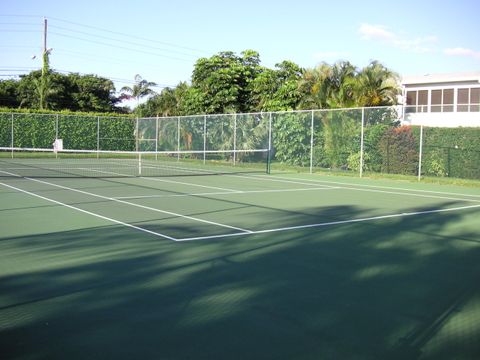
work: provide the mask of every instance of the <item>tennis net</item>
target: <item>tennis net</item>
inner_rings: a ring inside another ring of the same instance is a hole
[[[84,150],[62,150],[0,147],[0,177],[127,177],[150,176],[158,177],[167,176],[183,176],[246,173],[269,173],[269,158],[267,149],[251,150],[179,151],[106,151]]]

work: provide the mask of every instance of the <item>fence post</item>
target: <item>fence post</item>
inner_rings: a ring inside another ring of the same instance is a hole
[[[313,172],[313,151],[314,137],[314,110],[312,110],[311,113],[311,128],[310,147],[310,174],[314,173]]]
[[[180,117],[178,117],[177,122],[177,161],[181,160],[180,159]]]
[[[14,115],[12,112],[11,117],[11,158],[14,158]]]
[[[236,163],[236,139],[237,121],[237,113],[235,113],[234,116],[234,122],[233,145],[233,164],[235,167]]]
[[[140,118],[136,117],[136,125],[135,136],[136,150],[138,153],[139,149],[139,119]]]
[[[203,162],[205,166],[206,163],[206,144],[207,132],[206,134],[207,128],[207,117],[208,116],[204,115],[204,132],[203,136],[204,135],[203,157]]]
[[[272,112],[270,112],[269,115],[269,120],[268,139],[268,143],[267,162],[267,173],[270,174],[271,172],[272,151]]]
[[[158,146],[159,128],[159,118],[158,113],[156,119],[155,137],[155,159],[158,160]]]
[[[101,117],[97,116],[97,159],[99,158],[100,142],[100,118]]]
[[[55,129],[55,139],[58,139],[59,134],[58,131],[59,115],[60,114],[56,114]]]
[[[361,131],[360,150],[360,171],[359,175],[361,179],[363,175],[364,159],[364,125],[365,109],[366,108],[362,107],[361,122]]]
[[[420,128],[420,138],[419,153],[419,157],[418,176],[418,181],[422,180],[421,179],[422,164],[423,146],[423,125],[421,125]]]

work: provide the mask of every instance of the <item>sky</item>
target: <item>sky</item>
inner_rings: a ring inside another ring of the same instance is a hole
[[[361,69],[375,59],[401,76],[456,72],[480,72],[480,27],[478,21],[480,1],[476,0],[404,0],[400,1],[298,0],[244,0],[240,1],[216,0],[95,0],[68,1],[50,0],[0,0],[0,80],[41,68],[45,17],[47,21],[47,48],[51,48],[50,66],[57,71],[99,75],[113,80],[118,91],[124,85],[132,86],[136,74],[159,85],[154,89],[159,92],[164,87],[174,87],[181,81],[189,82],[196,62],[199,58],[208,57],[222,51],[232,51],[239,55],[244,50],[251,49],[260,53],[261,65],[271,68],[284,60],[290,60],[305,68],[312,68],[324,61],[330,64],[344,59]]]

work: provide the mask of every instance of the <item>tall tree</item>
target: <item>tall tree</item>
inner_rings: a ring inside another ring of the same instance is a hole
[[[222,113],[245,112],[251,110],[250,97],[252,89],[250,85],[261,71],[260,62],[258,53],[252,50],[245,50],[238,56],[230,51],[219,53],[209,58],[202,58],[197,61],[192,76],[192,84],[193,92],[198,99],[198,91],[203,94],[203,112],[208,113]]]
[[[71,91],[72,110],[79,111],[109,112],[113,111],[118,100],[115,96],[115,86],[111,80],[90,74],[86,75],[80,75],[76,73],[72,73],[67,76]]]
[[[120,89],[121,93],[119,100],[126,100],[135,99],[138,107],[140,99],[146,96],[155,94],[155,92],[150,88],[156,85],[156,83],[147,81],[137,74],[135,77],[135,83],[133,87],[125,86]]]
[[[256,77],[252,83],[251,101],[254,107],[254,111],[272,111],[291,110],[296,108],[300,99],[300,93],[298,90],[298,82],[302,75],[304,70],[294,63],[289,61],[284,61],[275,65],[276,69],[272,69],[264,68],[262,72]]]
[[[300,103],[300,108],[307,109],[319,109],[328,107],[327,102],[330,92],[331,86],[330,81],[332,74],[332,67],[326,63],[323,63],[314,68],[307,69],[300,80],[298,85],[302,95]]]
[[[8,80],[0,80],[0,107],[9,107],[14,108],[19,106],[20,104],[18,100],[18,82],[9,78]]]
[[[300,106],[303,108],[330,108],[349,107],[353,105],[353,84],[356,74],[356,69],[352,64],[346,61],[341,61],[331,65],[323,63],[312,69],[308,69],[299,83],[299,86],[303,94],[302,100]]]
[[[356,79],[354,87],[355,88],[356,106],[366,107],[379,106],[387,106],[399,103],[397,97],[400,93],[400,89],[398,85],[398,75],[385,67],[377,61],[372,61],[369,65],[363,68]]]

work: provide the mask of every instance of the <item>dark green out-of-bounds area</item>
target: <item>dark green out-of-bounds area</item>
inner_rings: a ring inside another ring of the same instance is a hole
[[[0,177],[0,352],[2,359],[458,359],[480,359],[480,188],[314,175],[276,174],[266,175],[195,176],[174,178],[80,179],[39,179]]]

